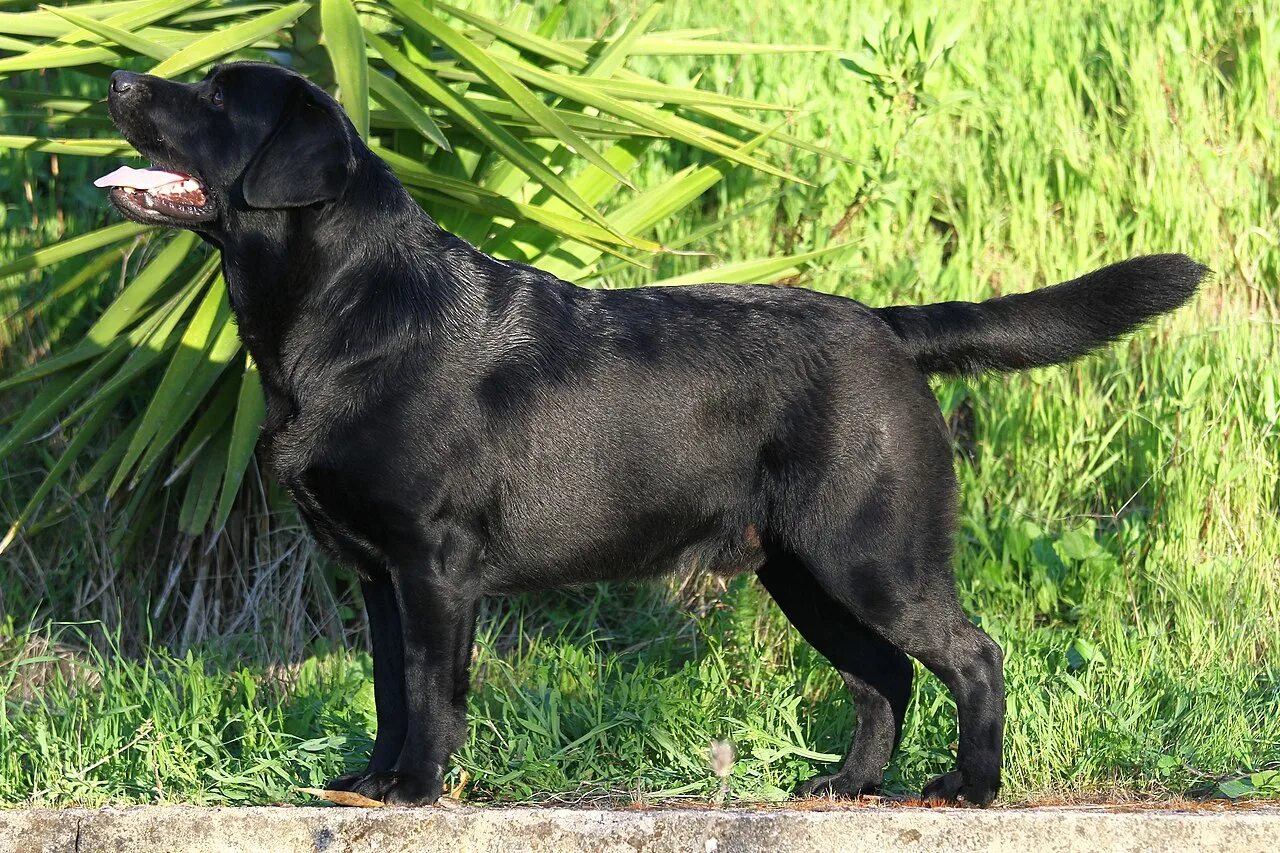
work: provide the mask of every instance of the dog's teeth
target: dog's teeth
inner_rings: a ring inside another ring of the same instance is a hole
[[[156,188],[155,192],[165,195],[170,195],[188,193],[200,189],[200,183],[193,179],[186,179],[182,181],[166,184]]]

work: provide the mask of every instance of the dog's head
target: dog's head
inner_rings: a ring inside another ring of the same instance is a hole
[[[338,104],[329,95],[297,73],[268,63],[240,62],[217,66],[199,83],[185,84],[119,70],[112,75],[108,103],[112,119],[128,141],[155,164],[151,169],[120,168],[94,183],[109,188],[111,201],[126,217],[143,223],[216,232],[231,212],[243,210],[282,210],[332,202],[341,196],[350,176],[358,136]]]

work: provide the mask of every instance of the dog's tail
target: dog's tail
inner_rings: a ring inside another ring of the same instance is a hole
[[[994,370],[1011,371],[1061,363],[1077,358],[1117,339],[1151,319],[1187,303],[1208,271],[1205,267],[1182,254],[1164,254],[1136,258],[1106,267],[1074,280],[1030,292],[991,299],[980,303],[950,302],[921,306],[899,306],[874,309],[902,340],[919,368],[927,374],[958,375]]]

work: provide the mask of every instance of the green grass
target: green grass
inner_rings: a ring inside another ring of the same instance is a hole
[[[1280,368],[1276,280],[1280,273],[1280,10],[1273,5],[1143,0],[1077,6],[1016,0],[957,13],[964,28],[953,51],[926,79],[924,98],[887,105],[833,56],[725,57],[701,66],[649,58],[672,83],[702,75],[721,91],[804,106],[789,130],[851,156],[855,166],[796,155],[791,167],[814,187],[728,184],[706,200],[703,217],[672,224],[659,237],[674,245],[715,220],[746,210],[728,229],[692,244],[728,260],[852,239],[854,245],[804,283],[876,304],[972,298],[1033,288],[1142,251],[1189,251],[1217,274],[1195,305],[1099,356],[1069,367],[937,386],[956,437],[962,493],[956,569],[963,604],[1007,651],[1006,800],[1058,795],[1280,794],[1280,719]],[[602,795],[712,797],[719,786],[705,759],[710,740],[727,737],[738,749],[729,792],[740,799],[774,799],[843,750],[854,718],[837,677],[794,633],[749,577],[718,590],[712,581],[631,588],[603,587],[491,604],[481,628],[469,739],[450,778],[468,772],[467,797],[482,801]],[[83,619],[97,603],[73,609],[38,570],[103,579],[90,547],[51,532],[0,574],[0,602],[11,620],[0,655],[0,678],[12,683],[0,729],[0,802],[69,804],[124,801],[273,802],[360,760],[373,728],[367,656],[340,650],[281,659],[243,636],[214,638],[180,658],[136,641],[142,605],[120,595],[86,643],[71,629],[18,630],[25,617]],[[670,4],[665,22],[678,26],[728,25],[736,38],[829,43],[851,49],[880,28],[816,0],[789,0],[784,14],[763,3],[729,0],[713,5]],[[922,674],[889,786],[910,790],[951,763],[955,709],[937,680]],[[691,157],[681,146],[652,153],[637,182],[647,187]],[[617,287],[689,271],[707,259],[665,258],[653,272],[619,271]],[[605,16],[606,3],[571,3],[568,26],[593,34]],[[122,633],[134,654],[116,654],[100,637]],[[57,648],[80,663],[41,661]]]

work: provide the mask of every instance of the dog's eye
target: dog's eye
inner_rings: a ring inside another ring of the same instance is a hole
[[[210,101],[214,106],[219,107],[223,106],[223,90],[219,87],[215,87],[210,96]]]

